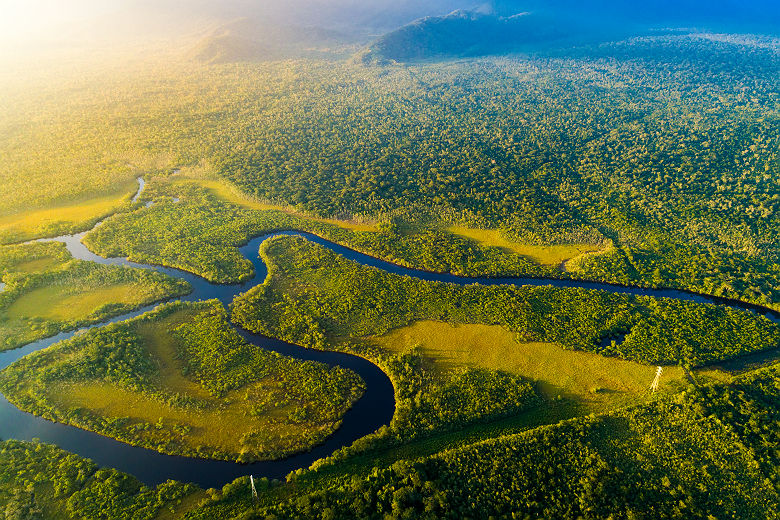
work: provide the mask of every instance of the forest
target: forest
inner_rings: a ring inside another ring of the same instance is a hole
[[[92,202],[140,173],[167,173],[184,166],[200,167],[262,201],[290,206],[317,216],[384,222],[389,229],[418,228],[417,238],[438,254],[405,256],[380,245],[375,252],[433,270],[506,274],[534,270],[521,260],[501,261],[492,252],[482,259],[458,253],[463,242],[438,231],[442,222],[499,230],[510,239],[529,244],[584,243],[615,244],[611,254],[589,256],[573,276],[643,285],[678,287],[770,305],[777,300],[777,195],[769,179],[778,166],[776,52],[759,37],[725,38],[704,34],[636,38],[556,57],[486,58],[426,65],[373,67],[337,62],[298,61],[152,68],[94,75],[94,82],[73,82],[68,104],[59,104],[52,90],[19,87],[8,92],[16,102],[6,118],[9,137],[3,144],[5,181],[10,190],[0,214],[23,218],[22,208]],[[49,114],[57,114],[56,125],[32,124]],[[58,150],[26,146],[30,142],[58,143]],[[111,144],[99,136],[112,134]]]
[[[780,43],[771,36],[664,30],[611,43],[507,56],[380,64],[333,58],[204,63],[163,57],[56,65],[20,75],[0,70],[0,178],[6,196],[0,199],[0,352],[161,303],[143,315],[99,326],[21,358],[0,371],[0,389],[11,405],[32,414],[166,454],[218,459],[221,464],[279,460],[311,450],[332,436],[370,388],[354,371],[277,353],[244,340],[242,329],[311,349],[353,354],[374,364],[391,379],[394,408],[390,423],[279,480],[254,474],[258,496],[253,500],[248,476],[209,490],[174,480],[155,486],[40,441],[0,440],[0,517],[17,519],[488,518],[651,519],[655,518],[762,519],[779,517],[780,323],[761,313],[734,306],[573,287],[445,283],[404,276],[352,261],[314,242],[317,237],[399,266],[477,278],[524,277],[678,289],[750,303],[755,310],[780,310]],[[98,255],[181,269],[220,285],[250,281],[258,254],[269,273],[225,306],[217,300],[174,302],[193,288],[160,272],[76,260],[60,242],[30,240],[89,230],[82,243]],[[300,231],[309,236],[275,236],[245,256],[239,249],[255,237],[279,231]]]

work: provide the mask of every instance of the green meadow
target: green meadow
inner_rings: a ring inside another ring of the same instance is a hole
[[[227,323],[224,309],[215,301],[192,304],[170,304],[138,318],[92,331],[30,356],[12,365],[0,375],[0,385],[8,398],[23,409],[169,454],[211,457],[244,461],[278,458],[313,447],[339,428],[341,415],[363,394],[363,383],[352,371],[311,362],[302,362],[247,344]]]
[[[106,319],[155,302],[186,294],[190,289],[187,283],[153,271],[98,264],[72,259],[62,243],[32,243],[21,245],[0,247],[0,274],[6,286],[0,297],[0,350],[14,348],[59,332],[102,321]]]
[[[454,324],[432,321],[419,321],[381,336],[367,340],[391,352],[400,353],[418,346],[425,358],[431,362],[436,371],[446,372],[469,367],[477,367],[508,372],[533,381],[544,396],[551,400],[560,397],[573,400],[588,410],[602,411],[642,401],[648,397],[656,370],[656,366],[602,356],[593,353],[568,350],[554,343],[534,342],[517,342],[517,335],[498,325]],[[659,389],[663,391],[672,391],[684,384],[684,372],[679,366],[665,368]]]

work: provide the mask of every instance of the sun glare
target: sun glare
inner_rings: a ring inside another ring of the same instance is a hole
[[[77,0],[71,1],[53,0],[0,0],[0,40],[11,41],[38,41],[51,39],[52,33],[65,24],[82,21],[87,21],[108,12],[120,5],[118,1]]]

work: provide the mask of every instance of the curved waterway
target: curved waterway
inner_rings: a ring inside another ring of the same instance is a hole
[[[291,471],[304,467],[390,422],[395,407],[393,386],[385,373],[365,359],[344,353],[312,350],[236,328],[249,343],[299,359],[317,361],[354,370],[366,383],[366,393],[345,415],[341,427],[323,443],[310,451],[279,460],[245,464],[223,461],[164,455],[152,450],[136,447],[81,429],[49,421],[21,411],[0,395],[0,438],[39,439],[93,460],[99,465],[112,467],[131,474],[152,486],[170,479],[196,483],[204,487],[219,487],[240,476],[251,474],[271,478],[281,478]],[[171,268],[135,263],[123,258],[103,258],[89,251],[80,241],[87,232],[40,240],[63,242],[73,257],[86,261],[154,270],[188,282],[193,291],[179,301],[197,301],[216,298],[226,305],[237,295],[264,281],[267,275],[267,267],[258,254],[260,244],[273,236],[301,236],[353,261],[392,273],[425,280],[458,284],[554,286],[558,287],[595,289],[618,293],[649,296],[715,304],[757,312],[777,322],[780,315],[772,310],[742,302],[671,289],[650,289],[587,281],[519,277],[515,278],[464,277],[403,267],[353,250],[309,233],[297,231],[280,231],[255,237],[238,250],[253,263],[255,273],[252,279],[240,284],[230,285],[213,284],[191,273]],[[157,303],[100,323],[74,331],[64,332],[11,351],[0,352],[0,370],[28,354],[90,329],[135,317],[154,308]],[[137,201],[143,188],[143,181],[139,178],[139,190],[132,200]]]

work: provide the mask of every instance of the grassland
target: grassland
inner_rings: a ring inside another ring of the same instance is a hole
[[[144,294],[146,288],[141,284],[122,283],[97,288],[87,287],[51,286],[37,288],[19,297],[6,310],[7,317],[11,319],[42,319],[56,321],[73,321],[93,314],[107,304],[117,304],[122,306],[133,307],[139,306],[148,301]]]
[[[146,434],[146,442],[136,441],[136,443],[148,445],[157,442],[167,447],[162,452],[207,456],[225,453],[217,458],[230,458],[234,460],[249,460],[275,458],[306,449],[313,439],[321,439],[333,432],[330,426],[292,423],[288,417],[295,409],[296,405],[286,400],[272,387],[279,382],[269,380],[265,384],[248,386],[241,391],[231,392],[218,399],[210,399],[207,393],[195,385],[188,391],[180,391],[178,394],[199,400],[199,409],[191,410],[169,405],[158,399],[106,383],[95,382],[55,385],[50,388],[50,403],[60,410],[83,409],[106,419],[125,418],[133,426],[153,425]],[[252,403],[247,401],[246,392],[264,398],[277,399],[281,405],[272,407],[260,416],[252,416]],[[173,448],[178,442],[164,438],[159,432],[174,429],[187,432],[181,442],[184,446]],[[254,434],[253,442],[246,442],[245,436]],[[166,385],[170,381],[162,377],[161,384]]]
[[[19,273],[24,274],[38,273],[48,271],[52,271],[62,267],[72,259],[64,244],[57,242],[39,242],[10,246],[0,246],[0,276]]]
[[[308,449],[321,442],[339,426],[342,414],[362,395],[362,382],[353,372],[316,363],[298,361],[248,344],[228,325],[224,309],[216,301],[193,304],[170,304],[134,320],[95,330],[12,365],[0,377],[7,398],[24,409],[169,454],[205,456],[242,461],[277,458]]]
[[[539,390],[549,399],[559,396],[574,400],[591,410],[601,411],[630,403],[648,397],[650,384],[655,374],[655,366],[617,359],[586,352],[567,350],[556,344],[540,342],[517,342],[517,335],[498,325],[468,324],[452,324],[434,321],[420,321],[368,341],[391,352],[402,353],[413,347],[421,348],[423,355],[433,363],[437,370],[448,371],[474,367],[510,372],[535,382]],[[676,389],[685,379],[680,367],[668,367],[664,373],[661,388],[668,390]]]
[[[38,258],[32,260],[20,262],[14,266],[13,271],[23,273],[31,273],[47,271],[52,269],[57,266],[60,262],[58,258],[50,256]]]
[[[72,259],[62,243],[34,243],[21,245],[0,247],[0,275],[7,284],[0,296],[0,349],[13,348],[56,333],[105,319],[151,303],[187,293],[189,284],[152,271],[112,266],[104,266]]]
[[[446,231],[475,241],[486,247],[496,247],[522,255],[541,265],[552,266],[562,266],[567,262],[583,254],[601,251],[601,246],[593,244],[566,244],[542,245],[524,244],[512,241],[504,237],[499,230],[478,229],[461,226],[449,226]]]
[[[113,213],[126,204],[137,190],[138,184],[133,180],[121,182],[109,193],[101,196],[95,197],[89,194],[82,195],[81,200],[72,201],[62,204],[55,204],[42,209],[36,209],[9,214],[0,217],[0,243],[19,242],[43,236],[52,236],[74,231],[85,227],[92,223]]]

